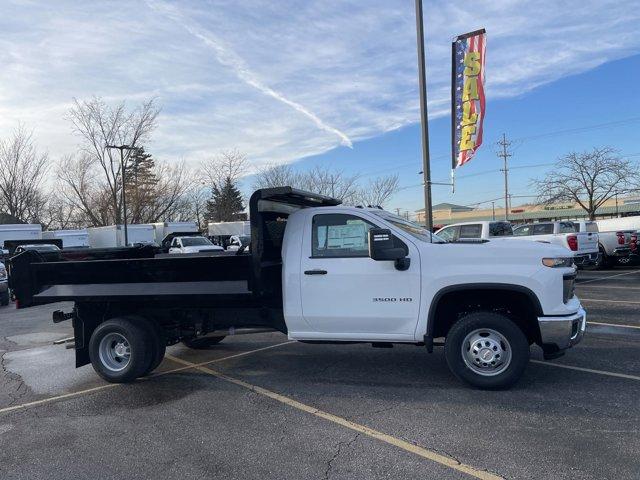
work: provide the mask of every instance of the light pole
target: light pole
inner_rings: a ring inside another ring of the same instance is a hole
[[[415,0],[417,40],[418,60],[419,85],[421,120],[422,155],[423,159],[423,172],[425,212],[425,221],[427,229],[431,232],[433,225],[432,210],[430,161],[427,104],[426,80],[425,65],[424,42],[422,0]]]
[[[127,145],[122,145],[118,146],[114,145],[106,145],[105,148],[110,149],[116,149],[120,150],[120,158],[122,177],[122,194],[123,214],[124,236],[125,246],[128,246],[128,239],[127,216],[125,186],[126,168],[124,160],[124,150],[135,150],[138,148]]]

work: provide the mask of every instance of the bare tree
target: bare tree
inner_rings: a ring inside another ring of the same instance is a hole
[[[382,206],[398,191],[399,185],[399,179],[397,174],[377,178],[370,180],[366,186],[360,188],[358,193],[356,196],[357,202],[363,205]]]
[[[26,131],[23,126],[18,126],[9,139],[0,141],[0,207],[7,213],[25,222],[33,221],[42,207],[46,202],[46,196],[42,190],[44,178],[49,169],[47,153],[38,152],[34,144],[31,133]]]
[[[200,182],[193,182],[191,187],[185,194],[179,213],[180,218],[195,220],[200,230],[203,231],[207,228],[206,216],[207,208],[207,201],[210,197],[210,191]]]
[[[359,194],[358,183],[359,175],[347,175],[343,171],[317,166],[306,172],[297,172],[289,165],[270,165],[258,171],[253,184],[254,188],[264,188],[282,186],[286,185],[335,198],[342,200],[346,204],[352,204],[356,202]]]
[[[587,212],[589,218],[593,220],[597,209],[619,192],[628,188],[634,180],[638,178],[638,170],[637,166],[619,156],[617,152],[611,147],[603,147],[580,153],[572,152],[560,158],[555,167],[544,179],[533,180],[532,185],[538,192],[540,202],[546,204],[564,201],[574,202]]]
[[[254,177],[253,186],[254,189],[267,188],[282,186],[290,186],[298,188],[302,188],[304,182],[303,175],[293,169],[291,165],[287,164],[269,164],[259,169]]]
[[[311,170],[302,172],[296,171],[290,164],[268,165],[259,170],[254,176],[253,189],[274,187],[287,185],[340,199],[346,204],[377,205],[383,206],[399,189],[399,180],[397,175],[378,177],[370,181],[365,185],[361,185],[359,175],[348,175],[339,170],[335,170],[325,167],[316,167]]]
[[[103,225],[111,222],[122,223],[121,192],[123,183],[120,152],[105,147],[109,145],[127,145],[133,147],[141,146],[150,136],[156,125],[156,120],[159,110],[153,99],[143,102],[137,109],[129,110],[123,102],[112,108],[99,98],[95,97],[88,101],[75,100],[74,105],[69,112],[69,118],[73,125],[73,131],[82,140],[81,151],[72,164],[75,176],[61,170],[60,178],[69,188],[69,193],[76,196],[74,203],[81,208],[93,225]],[[130,152],[126,151],[124,161],[128,163]],[[95,199],[99,200],[99,210],[95,211]]]
[[[222,189],[228,178],[235,186],[247,170],[247,156],[236,149],[224,151],[208,160],[201,163],[199,172],[202,181],[212,188]]]

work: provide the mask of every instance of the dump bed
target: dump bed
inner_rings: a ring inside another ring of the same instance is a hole
[[[190,305],[215,306],[238,303],[247,304],[251,299],[251,259],[249,255],[238,255],[162,258],[142,258],[76,261],[48,261],[36,252],[26,252],[11,259],[13,275],[11,281],[20,308],[33,305],[63,301],[96,302],[125,301],[174,303],[187,301]]]

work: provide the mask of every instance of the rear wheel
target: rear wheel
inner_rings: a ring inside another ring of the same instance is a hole
[[[151,321],[143,317],[139,317],[129,317],[127,318],[143,326],[149,335],[150,342],[149,343],[152,352],[150,363],[141,376],[147,376],[159,366],[163,360],[166,352],[166,341],[159,327]]]
[[[204,337],[184,340],[183,344],[189,348],[194,349],[207,349],[221,342],[226,336],[212,336],[210,337]]]
[[[104,379],[111,383],[124,383],[129,382],[143,375],[150,365],[153,358],[153,350],[151,346],[149,331],[141,325],[129,319],[121,318],[115,318],[102,323],[94,330],[89,343],[89,356],[94,370]]]
[[[447,364],[456,377],[473,386],[484,389],[503,389],[508,388],[517,382],[522,375],[529,359],[529,342],[521,329],[506,316],[491,312],[475,312],[465,316],[456,322],[448,333],[445,343],[445,353]]]

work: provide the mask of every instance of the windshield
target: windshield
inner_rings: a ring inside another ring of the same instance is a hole
[[[239,237],[241,244],[242,245],[248,245],[250,242],[250,236],[241,236]]]
[[[435,235],[431,234],[427,229],[415,223],[409,221],[401,217],[382,210],[372,210],[371,213],[382,218],[388,222],[399,228],[416,239],[426,242],[439,243],[447,243]]]
[[[191,246],[212,245],[213,245],[209,240],[203,237],[185,237],[187,238],[182,238],[182,245],[186,247]]]

